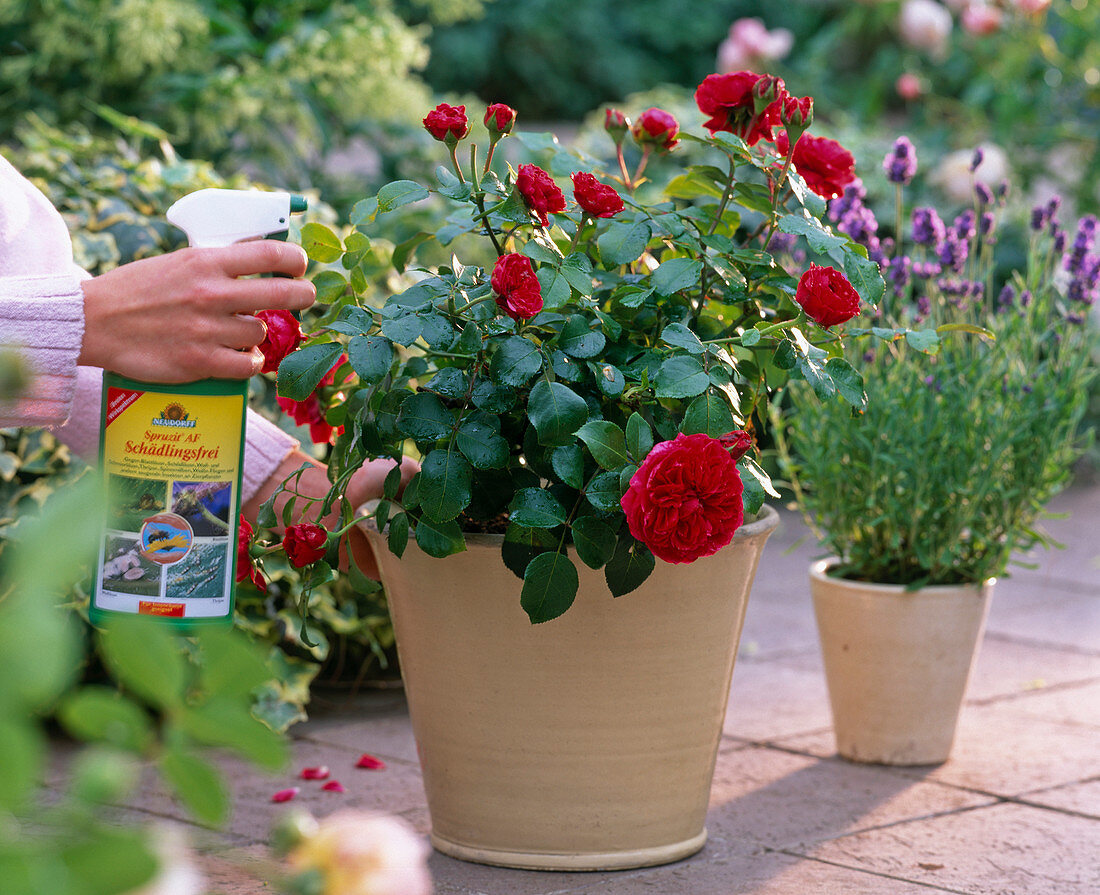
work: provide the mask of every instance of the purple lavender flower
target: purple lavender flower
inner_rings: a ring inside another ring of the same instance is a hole
[[[1042,231],[1048,221],[1047,209],[1042,205],[1037,205],[1032,208],[1030,223],[1031,229],[1036,232]]]
[[[922,318],[928,316],[931,312],[931,301],[929,297],[922,295],[917,298],[917,303],[918,311]]]
[[[1010,191],[1010,183],[1006,180],[1002,180],[998,186],[996,192],[997,198],[1003,203]]]
[[[939,244],[943,241],[945,234],[945,225],[933,207],[916,207],[912,213],[912,238],[915,244],[934,248],[938,248]]]
[[[1079,222],[1072,250],[1065,260],[1065,269],[1075,274],[1080,272],[1095,243],[1098,223],[1094,216],[1089,215],[1082,218]]]
[[[972,157],[969,169],[971,173],[974,173],[984,160],[984,150],[980,146],[975,148]]]
[[[883,168],[889,181],[897,184],[906,185],[911,182],[917,171],[917,159],[914,147],[910,140],[904,136],[896,138],[893,149],[884,157]]]
[[[909,256],[900,256],[886,261],[887,274],[892,284],[895,296],[901,297],[910,281],[912,263]]]
[[[789,253],[797,242],[798,236],[794,234],[788,234],[777,231],[772,234],[771,241],[769,245],[769,253],[774,254]]]
[[[967,240],[961,239],[956,231],[953,229],[948,232],[937,253],[940,262],[944,268],[959,272],[963,270],[969,254],[969,244]]]
[[[1056,228],[1053,233],[1053,249],[1056,254],[1061,254],[1065,252],[1068,238],[1066,232],[1060,228]]]
[[[1022,308],[1026,308],[1031,304],[1032,298],[1032,293],[1028,290],[1024,290],[1020,295],[1020,304]]]
[[[973,210],[968,209],[956,217],[953,226],[954,234],[961,240],[969,240],[973,238],[975,234],[975,215]]]
[[[979,221],[979,232],[987,242],[991,242],[991,237],[995,229],[996,220],[995,216],[992,212],[986,211],[981,214]]]
[[[1016,297],[1015,289],[1010,283],[1006,283],[1000,292],[996,300],[996,311],[1004,311],[1013,305]]]
[[[942,272],[942,265],[937,261],[928,261],[926,262],[914,262],[912,266],[912,272],[913,276],[924,279],[929,279],[939,276]]]
[[[987,184],[981,181],[975,182],[975,192],[979,205],[983,207],[992,204],[994,199],[993,192]]]

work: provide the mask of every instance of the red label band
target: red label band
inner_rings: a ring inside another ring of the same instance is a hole
[[[105,425],[109,426],[119,416],[145,392],[112,387],[108,391]]]
[[[142,615],[169,617],[184,617],[185,611],[185,604],[173,603],[162,603],[143,601],[139,601],[138,613]]]

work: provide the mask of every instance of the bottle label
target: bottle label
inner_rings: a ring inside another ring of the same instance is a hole
[[[224,618],[231,612],[236,558],[236,521],[239,510],[240,445],[243,434],[243,395],[199,395],[137,390],[105,384],[103,458],[108,506],[105,532],[101,546],[92,606],[97,609],[174,618]]]

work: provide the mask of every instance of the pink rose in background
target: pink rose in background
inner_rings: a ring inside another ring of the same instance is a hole
[[[533,164],[524,164],[519,166],[516,182],[516,186],[528,208],[537,216],[544,227],[549,225],[548,213],[558,213],[565,210],[565,198],[560,189],[546,171]]]
[[[740,18],[731,25],[727,39],[719,46],[717,64],[718,71],[723,73],[744,70],[760,71],[766,68],[768,63],[787,57],[793,45],[793,33],[787,29],[780,28],[769,31],[760,18]]]
[[[924,86],[920,78],[916,75],[912,73],[906,72],[899,76],[895,84],[895,90],[900,97],[908,101],[912,101],[920,98],[923,94],[924,90]]]
[[[982,3],[971,3],[963,12],[961,18],[962,27],[969,33],[980,36],[988,35],[1000,30],[1003,20],[1003,12],[998,8]]]
[[[516,253],[511,253],[498,257],[491,278],[491,287],[497,294],[496,303],[506,314],[516,320],[527,319],[534,316],[542,309],[543,303],[540,283],[527,256]]]
[[[650,108],[641,113],[631,129],[632,137],[640,144],[655,144],[659,149],[667,151],[679,144],[679,124],[676,118],[666,111],[656,108]]]
[[[899,31],[904,42],[910,46],[927,52],[934,57],[941,58],[946,55],[953,24],[949,10],[934,0],[906,0],[901,10],[898,22]]]
[[[679,435],[673,440],[659,443],[651,450],[634,476],[621,502],[632,535],[662,560],[672,563],[686,563],[714,553],[729,543],[743,519],[743,485],[733,457],[721,441],[704,434]]]

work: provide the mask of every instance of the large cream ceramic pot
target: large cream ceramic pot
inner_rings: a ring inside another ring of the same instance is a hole
[[[931,586],[908,592],[903,586],[848,581],[826,575],[830,559],[813,564],[810,573],[811,589],[822,649],[838,753],[854,761],[892,765],[942,764],[949,756],[965,691],[977,655],[995,579],[979,585]]]
[[[775,511],[766,507],[759,519],[740,528],[731,544],[715,555],[681,566],[658,561],[652,576],[635,592],[612,599],[602,574],[576,561],[581,584],[575,603],[562,617],[533,626],[519,604],[521,581],[502,564],[500,535],[467,535],[467,551],[442,559],[429,558],[411,542],[401,559],[390,553],[382,536],[365,526],[386,587],[432,823],[431,841],[438,850],[461,859],[528,869],[593,870],[646,866],[674,861],[700,850],[706,839],[704,821],[731,678],[749,592],[763,545],[779,521]]]

